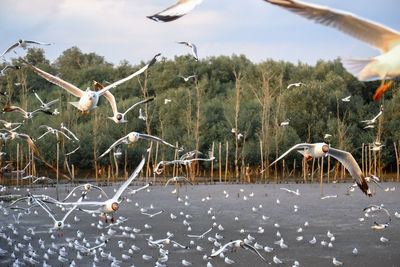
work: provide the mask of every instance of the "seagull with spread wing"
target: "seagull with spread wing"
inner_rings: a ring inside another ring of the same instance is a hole
[[[370,120],[364,120],[360,122],[362,122],[368,124],[366,125],[371,125],[375,123],[378,118],[382,115],[383,111],[382,106],[379,112],[375,117]]]
[[[179,77],[183,79],[185,82],[189,81],[189,79],[196,77],[196,75],[192,75],[185,77],[181,75]]]
[[[20,69],[20,66],[16,65],[9,65],[5,66],[2,70],[1,69],[0,76],[5,76],[6,71],[11,69],[18,70]]]
[[[39,127],[39,128],[43,128],[47,130],[46,132],[36,139],[36,141],[41,139],[42,138],[46,135],[50,133],[56,135],[57,141],[59,137],[59,134],[61,134],[65,136],[68,140],[71,140],[71,138],[63,132],[59,130],[58,130],[46,125],[42,125],[40,126]]]
[[[24,123],[22,122],[15,122],[17,123],[9,122],[4,120],[0,120],[0,124],[1,122],[4,126],[5,127],[8,129],[12,128],[12,127],[21,125]]]
[[[299,83],[293,83],[288,85],[287,88],[288,89],[294,86],[295,87],[305,86],[307,85],[301,82],[297,82]]]
[[[359,187],[362,191],[364,193],[370,197],[372,196],[372,194],[367,183],[363,174],[358,164],[354,158],[351,153],[330,147],[325,143],[316,143],[312,144],[306,143],[301,143],[292,147],[273,162],[265,169],[261,172],[263,172],[291,152],[291,151],[296,150],[303,155],[306,159],[313,158],[319,158],[328,155],[340,161],[343,165],[349,172]]]
[[[21,108],[17,106],[10,106],[3,108],[3,112],[13,112],[15,111],[21,113],[25,119],[32,119],[33,117],[34,116],[40,113],[43,113],[48,115],[52,115],[53,113],[47,110],[43,109],[37,109],[31,112],[28,112]]]
[[[41,104],[41,108],[43,108],[45,110],[50,110],[50,106],[54,104],[60,100],[58,99],[56,99],[51,101],[47,103],[44,103],[37,93],[35,91],[34,93],[36,97],[40,102]]]
[[[148,18],[158,22],[169,22],[177,19],[183,16],[187,13],[194,9],[197,5],[201,4],[203,0],[179,0],[178,2],[164,10],[155,14],[151,16],[147,16]]]
[[[327,7],[291,0],[263,0],[272,4],[277,5],[299,15],[312,20],[317,23],[332,27],[368,44],[381,51],[381,55],[372,58],[360,59],[347,59],[342,61],[345,68],[351,73],[362,81],[382,80],[381,86],[377,89],[373,98],[375,100],[379,100],[381,96],[392,85],[393,80],[385,84],[386,78],[400,75],[400,33],[390,28],[374,22],[358,17],[353,14],[341,11],[331,9]]]
[[[229,247],[238,248],[242,247],[240,248],[248,249],[252,251],[256,254],[264,261],[266,261],[266,259],[259,253],[257,249],[249,244],[246,243],[242,240],[237,240],[226,243],[225,245],[224,245],[219,249],[210,255],[208,258],[213,258],[224,252]]]
[[[26,134],[22,134],[4,129],[0,129],[0,133],[4,133],[7,135],[7,139],[14,140],[17,138],[26,140],[28,144],[37,156],[39,156],[39,153],[37,148],[30,136]]]
[[[181,41],[177,43],[182,44],[183,44],[189,47],[190,49],[191,47],[193,57],[194,57],[197,62],[198,60],[197,48],[195,44],[189,42],[183,41]]]
[[[14,49],[18,47],[20,47],[25,50],[26,50],[28,46],[33,44],[40,45],[48,45],[46,46],[53,44],[51,43],[46,43],[30,40],[25,40],[19,39],[19,40],[4,51],[0,56],[0,57],[4,57],[4,55],[8,53]]]
[[[171,147],[176,149],[183,150],[182,148],[175,147],[175,146],[157,137],[151,135],[143,134],[135,132],[130,132],[129,134],[121,138],[115,142],[99,157],[96,159],[100,159],[110,152],[113,148],[121,144],[130,144],[134,145],[134,143],[140,139],[145,139],[157,142]]]
[[[84,113],[86,111],[89,113],[90,110],[96,108],[100,97],[113,88],[127,81],[144,72],[151,66],[156,62],[160,54],[156,54],[150,62],[140,69],[134,73],[124,78],[105,87],[99,91],[93,91],[88,88],[85,92],[74,85],[73,85],[65,81],[58,77],[52,75],[38,68],[33,66],[24,60],[23,61],[26,65],[40,76],[52,83],[64,89],[71,94],[75,96],[80,98],[79,102],[69,102]]]
[[[69,206],[76,206],[74,205],[83,206],[97,206],[98,209],[90,212],[95,213],[99,213],[103,216],[109,213],[113,213],[119,209],[119,205],[122,201],[121,196],[134,179],[138,176],[144,165],[150,151],[150,148],[148,148],[143,158],[139,164],[131,175],[119,188],[112,198],[106,200],[101,202],[93,201],[71,202],[57,202],[57,204]],[[114,221],[113,216],[111,221]]]

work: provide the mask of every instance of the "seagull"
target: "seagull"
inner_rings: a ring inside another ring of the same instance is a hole
[[[105,193],[103,189],[95,185],[93,185],[89,183],[86,184],[77,186],[71,190],[71,192],[61,201],[64,202],[77,190],[81,188],[82,188],[86,191],[83,192],[88,192],[91,188],[96,189],[100,191],[102,195],[104,195],[107,199],[108,197],[106,193]]]
[[[23,139],[27,141],[28,144],[37,156],[39,156],[39,153],[37,148],[30,136],[26,134],[22,134],[14,132],[15,131],[11,131],[4,129],[0,129],[0,133],[6,133],[9,139],[14,140],[17,138]]]
[[[91,247],[81,246],[83,245],[79,244],[78,240],[75,240],[73,244],[74,244],[75,248],[79,250],[80,252],[89,254],[98,248],[106,246],[108,240],[106,240],[103,242],[95,246]]]
[[[171,102],[172,100],[165,98],[164,100],[164,104],[167,104]]]
[[[285,188],[281,188],[279,189],[289,192],[287,193],[291,193],[295,195],[300,196],[300,194],[299,189],[295,189],[297,190],[295,191]]]
[[[3,112],[11,112],[15,111],[19,112],[23,115],[25,119],[32,119],[34,115],[41,113],[46,113],[44,114],[52,115],[52,112],[49,111],[44,109],[37,109],[31,112],[28,112],[21,108],[17,106],[11,106],[3,108]]]
[[[211,228],[207,230],[207,231],[200,235],[188,235],[186,236],[193,238],[202,239],[206,236],[205,235],[209,233],[213,228],[211,226]]]
[[[30,167],[30,165],[32,161],[33,160],[29,161],[26,165],[22,170],[12,171],[12,173],[17,174],[17,173],[21,175],[25,174],[25,172],[28,167],[29,165]]]
[[[264,261],[266,261],[266,259],[259,253],[257,249],[250,245],[245,243],[243,240],[237,240],[226,243],[225,245],[224,245],[219,249],[213,253],[208,257],[210,259],[215,257],[222,253],[228,247],[234,246],[234,248],[238,248],[241,247],[247,249],[249,249],[255,253]]]
[[[157,142],[171,147],[177,149],[181,150],[181,148],[176,147],[169,143],[157,137],[151,135],[143,134],[135,132],[130,132],[129,134],[121,138],[112,144],[101,156],[96,159],[100,159],[110,152],[113,148],[121,144],[130,144],[134,145],[134,143],[140,139],[145,139]]]
[[[63,132],[59,130],[58,130],[46,125],[42,125],[38,127],[41,128],[45,128],[47,131],[38,138],[35,140],[39,140],[49,133],[57,135],[56,136],[58,141],[58,135],[61,134],[65,136],[68,140],[70,140],[72,139]]]
[[[16,65],[9,65],[5,66],[2,70],[1,69],[0,76],[5,76],[5,72],[10,69],[12,69],[19,70],[20,68],[20,66]]]
[[[341,101],[346,102],[350,102],[351,95],[350,95],[346,97],[341,99]]]
[[[301,82],[297,82],[299,83],[293,83],[288,85],[287,88],[288,89],[294,86],[295,87],[305,86],[307,85]]]
[[[337,198],[337,195],[326,195],[328,196],[321,197],[321,200],[332,198]]]
[[[123,113],[119,113],[117,110],[116,105],[113,104],[112,106],[114,114],[113,117],[107,117],[112,120],[116,123],[124,123],[128,122],[125,118],[126,114],[137,106],[143,104],[153,101],[155,99],[152,97],[138,102],[134,104],[130,107]],[[143,109],[140,109],[140,114],[139,119],[141,119],[145,120],[145,117],[142,115],[141,110]]]
[[[8,122],[4,120],[0,120],[0,124],[1,122],[4,126],[5,127],[8,129],[9,129],[15,126],[21,125],[24,123],[22,122],[18,122],[14,123],[12,122]]]
[[[177,43],[182,44],[183,44],[191,48],[192,50],[192,54],[196,61],[198,61],[197,48],[195,44],[189,42],[183,41],[181,41]]]
[[[287,119],[279,124],[281,125],[279,126],[285,127],[289,126],[290,120],[291,119]]]
[[[343,262],[341,262],[334,257],[333,256],[332,262],[335,266],[339,266],[343,265]]]
[[[359,187],[364,193],[370,197],[372,196],[372,194],[367,183],[363,174],[358,164],[355,160],[351,153],[330,147],[325,143],[317,143],[311,144],[305,143],[301,143],[294,146],[287,151],[272,163],[265,169],[262,172],[264,171],[288,154],[293,150],[298,150],[299,153],[303,154],[306,159],[313,158],[319,158],[328,155],[340,161],[343,165],[349,172]]]
[[[165,185],[165,187],[171,182],[176,182],[180,180],[184,180],[192,185],[193,185],[193,183],[189,181],[186,177],[181,176],[178,176],[168,179]]]
[[[98,101],[100,96],[103,95],[111,89],[131,79],[147,70],[151,66],[156,62],[160,54],[156,54],[151,61],[139,70],[132,74],[124,78],[105,87],[99,91],[93,91],[89,88],[85,91],[83,91],[77,87],[65,81],[58,77],[52,75],[38,68],[33,66],[24,60],[23,61],[25,64],[40,76],[52,83],[64,89],[71,94],[75,96],[80,98],[79,102],[69,102],[74,106],[83,112],[89,111],[97,106]]]
[[[41,108],[43,108],[45,110],[50,110],[50,106],[54,104],[60,100],[58,99],[56,99],[51,101],[47,103],[44,103],[37,93],[35,91],[34,93],[36,97],[41,103]]]
[[[164,161],[160,161],[153,170],[153,173],[160,174],[161,174],[163,170],[161,168],[159,171],[160,166],[163,165],[163,166],[168,165],[175,164],[175,163],[187,166],[191,164],[194,161],[212,161],[216,158],[214,157],[210,157],[212,158],[197,158],[186,160],[182,160]]]
[[[328,139],[329,138],[333,136],[330,134],[325,134],[324,137],[324,139]]]
[[[61,129],[65,130],[68,134],[70,134],[76,141],[80,141],[79,140],[76,135],[65,126],[63,122],[61,122]]]
[[[139,109],[139,114],[138,119],[140,119],[144,121],[146,121],[146,117],[144,115],[143,117],[142,108]]]
[[[198,154],[202,154],[203,153],[197,150],[192,150],[194,151],[190,151],[186,153],[180,157],[180,160],[185,160],[193,157]]]
[[[381,86],[377,89],[373,98],[375,100],[379,100],[380,96],[390,87],[393,81],[385,84],[385,79],[389,76],[394,77],[400,74],[400,33],[390,28],[374,22],[360,18],[350,13],[330,9],[326,7],[290,0],[263,0],[265,1],[284,8],[301,16],[305,17],[323,25],[332,27],[343,32],[380,50],[382,54],[373,58],[361,59],[348,59],[342,61],[345,68],[351,73],[362,81],[368,81],[382,79]]]
[[[102,202],[93,201],[73,202],[57,202],[57,204],[75,206],[75,205],[84,206],[100,206],[97,210],[90,211],[86,210],[85,211],[93,213],[100,213],[101,216],[105,216],[105,218],[107,223],[107,219],[106,214],[113,213],[119,209],[119,205],[122,201],[121,196],[126,189],[131,183],[138,175],[141,171],[144,165],[150,151],[150,148],[148,148],[143,158],[139,164],[129,178],[121,185],[112,198],[106,200]],[[114,222],[113,216],[110,222]]]
[[[195,75],[193,75],[186,77],[180,75],[179,77],[183,79],[184,79],[185,82],[190,81],[188,80],[197,76]]]
[[[179,0],[178,2],[164,10],[155,14],[151,16],[147,16],[147,18],[151,19],[158,22],[169,22],[177,19],[183,16],[187,13],[194,9],[197,5],[201,4],[203,0]]]
[[[153,214],[150,214],[145,212],[141,212],[141,214],[149,216],[151,218],[164,212],[163,210],[160,211]]]
[[[369,120],[366,120],[360,121],[367,124],[368,125],[374,124],[378,118],[382,115],[383,111],[382,107],[381,107],[380,111],[373,119]]]
[[[378,145],[380,146],[375,145],[375,142],[372,147],[369,149],[372,151],[378,151],[382,150],[382,148],[386,145]]]
[[[16,43],[12,45],[3,52],[0,56],[4,58],[4,55],[8,53],[17,47],[21,47],[22,49],[26,50],[27,47],[32,44],[43,45],[47,45],[45,46],[52,45],[52,43],[46,43],[30,40],[23,40],[19,39]]]

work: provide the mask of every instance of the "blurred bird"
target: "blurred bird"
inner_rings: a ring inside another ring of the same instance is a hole
[[[181,41],[177,43],[182,44],[183,44],[187,46],[192,49],[192,54],[196,61],[198,61],[197,48],[195,44],[188,42],[185,41]]]
[[[11,112],[16,111],[22,114],[25,119],[32,119],[34,115],[36,115],[40,113],[44,113],[50,115],[52,115],[52,112],[49,111],[41,108],[42,109],[37,109],[31,112],[28,112],[21,108],[17,106],[9,106],[4,108],[3,107],[3,112]]]
[[[1,70],[0,75],[1,76],[5,76],[7,70],[13,69],[15,70],[19,70],[20,68],[20,66],[14,65],[7,65]]]
[[[340,99],[344,102],[350,102],[351,95],[349,96],[348,96],[344,98]]]
[[[151,16],[147,16],[147,18],[151,19],[158,22],[169,22],[177,19],[183,16],[187,13],[189,12],[202,2],[202,0],[179,0],[178,2],[164,10],[155,14]]]
[[[54,104],[60,100],[58,99],[56,99],[51,101],[47,103],[44,103],[37,93],[35,91],[34,93],[36,97],[40,102],[41,104],[41,108],[43,108],[45,110],[50,110],[50,106]]]
[[[301,82],[297,82],[299,83],[293,83],[288,85],[287,88],[288,89],[294,86],[295,87],[305,86],[307,85]]]
[[[19,39],[16,43],[12,45],[3,52],[0,56],[4,58],[4,55],[8,53],[17,47],[21,47],[22,49],[26,50],[27,47],[32,44],[43,45],[48,45],[46,46],[53,44],[51,43],[46,43],[30,40],[23,40]]]

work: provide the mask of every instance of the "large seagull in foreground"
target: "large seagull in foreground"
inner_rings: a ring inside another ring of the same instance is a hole
[[[382,80],[381,86],[377,89],[373,98],[375,100],[379,100],[381,96],[391,85],[393,80],[385,84],[386,78],[391,78],[400,75],[400,33],[394,30],[380,24],[360,18],[353,14],[341,11],[331,9],[327,7],[310,4],[298,1],[288,0],[263,0],[272,4],[277,5],[306,18],[310,19],[318,23],[335,28],[380,50],[382,54],[373,58],[357,59],[349,59],[343,60],[344,67],[351,73],[362,81]]]
[[[148,18],[154,20],[158,22],[169,22],[177,19],[183,16],[187,13],[194,9],[197,5],[202,4],[200,3],[204,0],[179,0],[178,2],[164,10],[155,14],[151,16],[148,16]]]

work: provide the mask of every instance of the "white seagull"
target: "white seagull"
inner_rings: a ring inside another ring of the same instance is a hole
[[[190,81],[188,80],[197,76],[195,75],[191,75],[187,77],[181,76],[182,75],[178,76],[183,79],[184,79],[185,82]]]
[[[294,86],[295,87],[305,86],[307,85],[301,82],[297,82],[299,83],[293,83],[288,85],[287,88],[288,89]]]
[[[303,154],[306,159],[315,158],[319,158],[328,155],[340,161],[343,165],[349,172],[359,187],[364,193],[370,197],[372,196],[372,194],[367,183],[363,174],[358,164],[355,160],[351,153],[330,147],[325,143],[316,143],[312,144],[306,143],[301,143],[292,147],[273,162],[265,169],[262,172],[264,171],[288,154],[293,150],[297,150],[299,153]]]
[[[83,112],[89,111],[96,107],[100,97],[111,89],[131,79],[147,70],[151,66],[156,62],[160,54],[156,54],[151,61],[139,70],[132,74],[124,78],[105,87],[99,91],[93,91],[88,88],[85,92],[74,85],[73,85],[65,81],[58,77],[52,75],[38,68],[33,66],[24,60],[23,61],[25,64],[40,76],[52,83],[64,89],[71,94],[75,96],[80,98],[79,102],[69,102],[84,113]]]
[[[248,249],[252,251],[258,255],[263,261],[266,261],[266,259],[259,253],[257,249],[250,245],[245,243],[243,240],[236,240],[227,243],[224,245],[219,249],[210,255],[209,258],[213,258],[217,256],[223,252],[228,248],[226,247],[230,247],[234,246],[234,248],[238,248],[241,247],[245,249]]]
[[[20,66],[16,65],[9,65],[5,66],[2,70],[1,69],[0,76],[5,76],[6,71],[12,69],[19,70],[20,68]]]
[[[368,125],[374,124],[378,118],[382,115],[383,112],[382,107],[379,112],[375,117],[370,120],[366,120],[360,121],[367,124]]]
[[[183,41],[181,41],[177,43],[182,44],[183,44],[191,48],[192,50],[192,54],[196,61],[198,61],[197,48],[195,44],[189,42]]]
[[[346,97],[341,99],[342,102],[350,102],[351,95],[350,95]]]
[[[50,110],[50,106],[54,104],[60,100],[58,99],[56,99],[51,101],[47,103],[44,103],[37,93],[35,91],[34,93],[36,97],[41,103],[41,108],[43,108],[45,110]]]
[[[192,186],[193,184],[193,183],[189,181],[186,177],[182,176],[178,176],[168,179],[165,185],[165,187],[171,182],[176,182],[180,180],[183,180],[191,184]]]
[[[25,119],[32,119],[34,115],[36,115],[40,113],[44,113],[49,115],[53,115],[53,113],[47,110],[40,108],[42,109],[37,109],[31,112],[28,112],[21,108],[17,106],[9,106],[4,108],[3,107],[3,112],[12,112],[16,111],[22,114]]]
[[[151,19],[158,22],[169,22],[177,19],[183,16],[187,13],[194,9],[197,5],[201,4],[203,0],[179,0],[178,2],[164,10],[155,14],[151,16],[147,16],[147,18]]]
[[[348,59],[342,61],[345,68],[351,73],[363,81],[368,81],[382,79],[381,85],[377,90],[374,96],[374,100],[379,100],[381,94],[390,87],[392,81],[385,85],[385,80],[388,76],[393,77],[400,75],[400,33],[383,25],[367,20],[360,18],[353,14],[346,12],[331,9],[327,7],[291,0],[264,0],[267,2],[284,8],[299,15],[312,20],[317,23],[332,27],[368,44],[381,51],[381,55],[372,58],[362,59]]]
[[[0,56],[0,57],[4,57],[4,55],[8,53],[17,47],[21,47],[22,49],[26,50],[27,47],[32,44],[43,45],[50,45],[53,43],[46,43],[30,40],[23,40],[19,39],[19,40],[4,51]]]
[[[181,148],[176,147],[173,145],[157,137],[151,135],[143,134],[135,132],[130,132],[129,134],[121,138],[115,142],[99,157],[96,159],[100,159],[110,152],[113,148],[121,144],[130,144],[134,145],[134,143],[140,139],[145,139],[157,142],[171,147],[177,149],[181,150]]]

